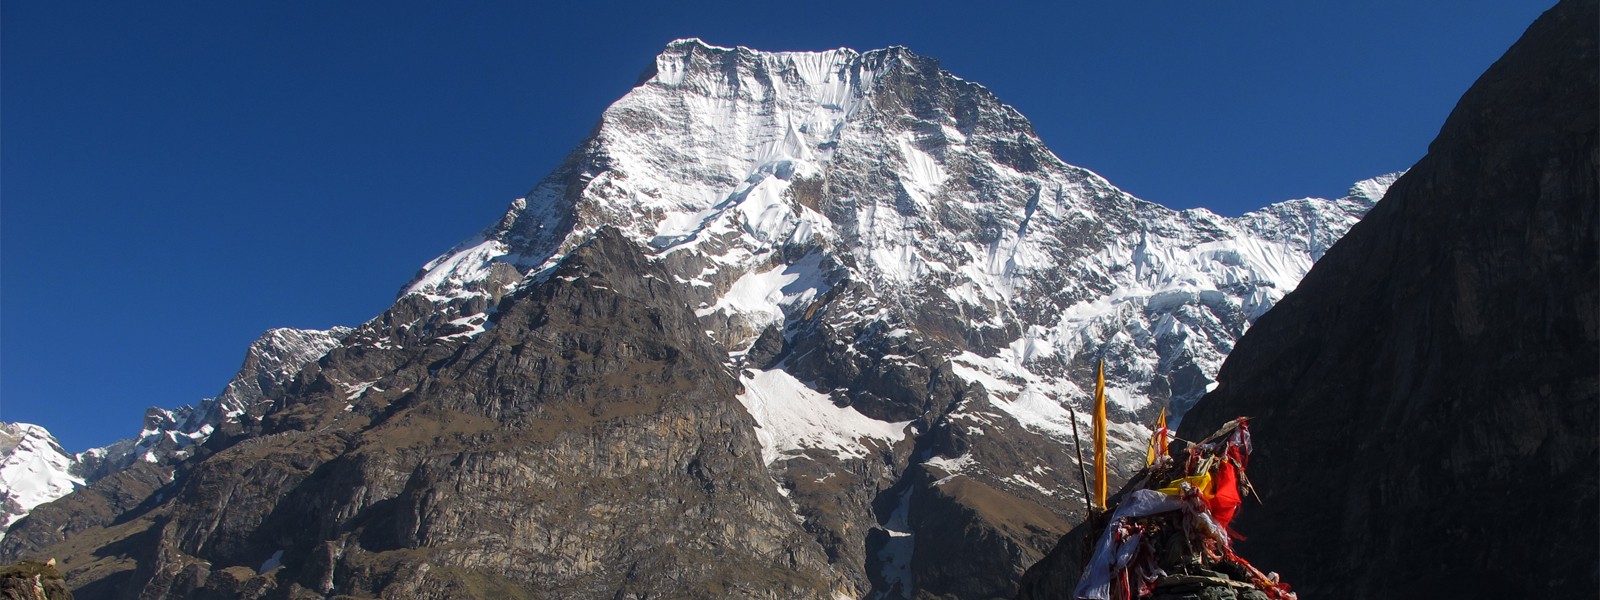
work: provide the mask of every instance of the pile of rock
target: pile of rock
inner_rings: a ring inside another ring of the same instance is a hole
[[[1254,492],[1244,473],[1252,448],[1247,418],[1233,420],[1201,443],[1188,445],[1171,457],[1151,451],[1151,466],[1116,498],[1108,511],[1097,511],[1083,527],[1064,538],[1061,544],[1024,579],[1020,599],[1063,597],[1085,600],[1140,599],[1169,600],[1296,600],[1296,594],[1274,573],[1264,573],[1233,552],[1230,524],[1244,498]],[[1060,573],[1082,573],[1075,581],[1066,581]],[[1162,448],[1163,428],[1151,448]],[[1064,548],[1077,548],[1078,557],[1073,559]]]

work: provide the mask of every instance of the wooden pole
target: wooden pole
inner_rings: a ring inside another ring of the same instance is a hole
[[[1087,514],[1091,514],[1095,511],[1091,502],[1086,470],[1083,457],[1077,424],[1076,413],[1071,407],[1070,402],[1067,406],[1071,418],[1074,437],[1074,444],[1077,457],[1077,462],[1080,473],[1080,480],[1083,490],[1083,495],[1086,506]]]

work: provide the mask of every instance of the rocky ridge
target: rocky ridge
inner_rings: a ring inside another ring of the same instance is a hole
[[[0,600],[72,600],[74,596],[68,588],[61,575],[54,567],[53,563],[40,563],[25,561],[18,564],[0,567]]]
[[[138,436],[75,454],[66,452],[46,429],[37,425],[0,423],[0,540],[6,535],[6,529],[38,506],[128,469],[139,461],[169,467],[189,457],[218,430],[239,431],[239,420],[259,418],[266,410],[263,400],[282,389],[302,367],[325,354],[349,328],[337,327],[326,331],[279,328],[268,331],[248,347],[243,365],[218,396],[172,410],[153,407],[147,410]]]

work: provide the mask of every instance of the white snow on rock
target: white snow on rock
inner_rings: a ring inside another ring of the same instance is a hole
[[[1407,171],[1398,171],[1355,183],[1350,189],[1346,196],[1367,203],[1375,203],[1385,196],[1389,187]]]
[[[912,491],[909,487],[900,494],[897,503],[883,527],[889,538],[880,549],[878,553],[882,579],[889,587],[881,597],[888,597],[889,592],[900,598],[911,598],[915,589],[915,583],[911,568],[911,563],[915,548],[915,534],[910,524],[910,501]]]
[[[478,238],[461,244],[456,251],[438,258],[423,267],[424,273],[408,286],[401,294],[428,294],[434,292],[450,292],[487,278],[492,263],[510,253],[508,245],[501,241]]]
[[[766,271],[753,271],[736,280],[726,293],[719,298],[716,304],[698,311],[702,317],[722,312],[742,314],[763,325],[781,321],[786,310],[808,305],[831,287],[820,268],[821,255],[811,254],[791,265],[780,265]]]
[[[770,465],[808,449],[822,450],[844,458],[863,458],[868,456],[869,449],[864,442],[868,440],[881,440],[891,444],[904,438],[906,428],[911,422],[884,422],[867,417],[851,407],[837,407],[828,395],[814,390],[781,369],[753,371],[740,379],[746,389],[737,397],[758,423],[757,435],[762,445],[764,463]]]
[[[855,313],[868,321],[938,306],[972,328],[966,337],[999,347],[1027,346],[1004,360],[974,365],[995,378],[1022,378],[1091,354],[1107,358],[1118,420],[1156,410],[1170,398],[1151,396],[1168,388],[1176,418],[1203,393],[1234,342],[1252,322],[1295,287],[1316,259],[1380,197],[1398,174],[1356,183],[1346,199],[1293,199],[1232,219],[1201,209],[1175,211],[1131,197],[1094,173],[1062,162],[1035,136],[1023,117],[979,85],[938,70],[936,64],[899,47],[873,51],[763,52],[685,39],[667,45],[641,83],[605,110],[591,139],[491,227],[429,263],[404,293],[427,298],[455,319],[462,300],[483,295],[498,261],[532,276],[603,226],[615,227],[675,267],[674,276],[700,296],[697,312],[736,359],[768,325],[782,325],[840,281],[862,282],[881,302],[876,313]],[[906,80],[956,98],[962,109],[902,105]],[[1035,387],[1057,396],[1078,388],[1070,382],[1034,378]],[[475,327],[444,336],[459,340],[483,330]]]

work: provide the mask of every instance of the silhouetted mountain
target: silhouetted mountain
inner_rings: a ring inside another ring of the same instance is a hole
[[[1600,587],[1600,441],[1600,184],[1597,11],[1594,0],[1567,0],[1547,12],[1465,94],[1423,159],[1399,179],[1362,222],[1331,248],[1294,291],[1256,322],[1223,364],[1216,387],[1189,412],[1178,435],[1193,440],[1238,414],[1252,417],[1255,449],[1249,475],[1264,502],[1246,504],[1234,526],[1248,538],[1237,545],[1256,565],[1281,572],[1307,598],[1591,598]],[[1024,598],[1072,578],[1070,550],[1063,548],[1033,571]]]

